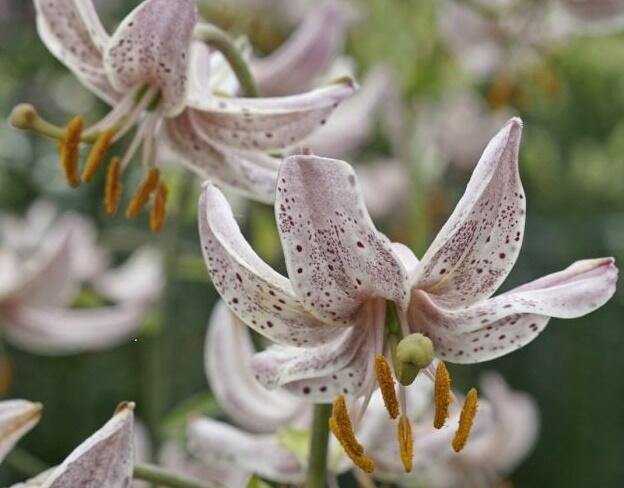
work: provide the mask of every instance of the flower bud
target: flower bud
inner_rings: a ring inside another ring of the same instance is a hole
[[[416,333],[405,337],[398,343],[396,350],[397,380],[403,385],[408,387],[415,379],[419,371],[427,366],[432,362],[434,355],[434,350],[432,341],[427,337],[420,333]]]

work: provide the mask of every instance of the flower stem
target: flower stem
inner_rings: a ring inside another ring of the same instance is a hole
[[[329,419],[331,415],[332,408],[332,404],[317,404],[314,408],[314,412],[311,433],[310,447],[306,488],[325,488],[327,476],[327,459],[329,435]]]
[[[249,97],[258,97],[259,93],[252,74],[246,62],[239,51],[231,37],[223,30],[211,24],[202,24],[195,27],[194,38],[204,42],[215,49],[221,52],[228,62],[235,74],[242,88],[245,95]]]
[[[172,488],[212,488],[210,485],[188,478],[182,476],[176,473],[152,464],[143,464],[137,463],[134,467],[133,478],[157,484],[157,485]]]

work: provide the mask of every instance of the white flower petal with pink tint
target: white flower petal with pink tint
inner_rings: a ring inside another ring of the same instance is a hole
[[[103,53],[109,39],[94,10],[91,0],[34,0],[37,16],[37,26],[40,37],[52,54],[64,64],[91,90],[111,105],[120,98],[120,94],[110,83],[102,61]]]
[[[512,119],[489,143],[476,167],[464,194],[451,215],[421,260],[415,286],[437,297],[449,307],[467,306],[492,295],[508,274],[517,259],[523,238],[526,202],[518,171],[518,154],[522,125],[519,119]]]
[[[346,16],[345,7],[337,0],[324,0],[311,12],[306,15],[305,19],[285,43],[268,56],[258,59],[254,59],[251,64],[251,69],[260,91],[264,96],[283,95],[303,92],[310,88],[311,84],[327,69],[343,45],[346,32]]]
[[[409,312],[410,320],[414,327],[430,336],[440,357],[456,363],[480,362],[500,357],[529,343],[542,331],[551,317],[564,318],[573,318],[585,315],[604,305],[614,295],[618,272],[612,258],[602,258],[576,262],[564,270],[541,278],[490,299],[462,309],[446,309],[435,302],[436,298],[418,291],[414,292]]]
[[[302,483],[305,475],[304,468],[291,452],[278,444],[277,440],[272,436],[251,435],[222,422],[207,418],[198,418],[190,422],[187,430],[188,446],[191,453],[208,464],[229,466],[240,471],[254,473],[262,477],[273,481],[285,483]]]
[[[118,408],[112,419],[75,449],[51,474],[43,483],[42,488],[67,488],[93,486],[111,488],[126,488],[130,486],[134,466],[133,453],[134,438],[133,433],[133,403],[123,403]]]
[[[193,31],[198,18],[195,0],[144,0],[123,21],[114,34],[104,53],[104,66],[111,82],[118,91],[124,92],[149,83],[158,86],[162,94],[162,110],[169,116],[175,116],[184,109],[188,78],[187,70],[190,47]]]
[[[250,363],[255,350],[246,326],[228,310],[221,300],[213,310],[208,328],[204,358],[206,371],[212,391],[221,407],[235,423],[252,432],[269,433],[307,413],[305,404],[292,396],[280,391],[268,392],[253,375]]]
[[[409,286],[406,271],[394,253],[387,238],[377,231],[367,212],[353,169],[344,162],[312,156],[290,156],[281,166],[276,197],[275,212],[289,275],[294,288],[308,310],[321,319],[333,323],[347,325],[352,315],[364,301],[376,297],[383,297],[398,303],[405,308],[409,300]]]
[[[214,285],[230,309],[246,324],[261,334],[278,343],[293,345],[310,345],[322,343],[332,338],[338,332],[335,328],[319,322],[305,310],[294,293],[288,280],[276,272],[260,259],[243,237],[233,216],[231,208],[222,193],[212,185],[206,184],[200,200],[198,216],[200,237],[205,261]]]
[[[198,134],[208,141],[244,150],[278,150],[298,143],[326,122],[328,118],[341,101],[352,94],[356,88],[352,79],[343,79],[303,94],[272,98],[230,98],[210,96],[197,99],[189,98],[188,103],[194,110],[190,111],[191,121]]]
[[[39,422],[42,412],[42,404],[23,400],[5,400],[0,402],[0,463],[20,439],[34,427]]]

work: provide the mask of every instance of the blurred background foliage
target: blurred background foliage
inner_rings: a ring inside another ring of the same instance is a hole
[[[505,289],[564,267],[577,258],[612,255],[624,263],[624,34],[578,37],[546,51],[536,64],[502,72],[484,80],[473,80],[460,68],[437,31],[438,3],[434,0],[360,0],[368,14],[351,30],[347,48],[362,75],[382,61],[394,68],[408,120],[399,129],[412,149],[401,156],[414,178],[405,207],[379,226],[392,237],[409,243],[421,254],[463,191],[471,168],[447,164],[436,179],[424,182],[420,177],[423,152],[410,139],[414,124],[430,124],[430,117],[418,117],[422,106],[442,100],[448,92],[465,88],[489,101],[491,109],[503,106],[523,117],[526,129],[521,151],[521,170],[528,198],[527,229],[522,253]],[[114,350],[64,357],[39,357],[6,346],[0,369],[0,396],[41,400],[45,405],[43,421],[20,445],[47,463],[57,463],[82,440],[106,420],[119,400],[134,399],[138,404],[138,416],[145,421],[163,415],[174,428],[189,410],[202,409],[219,416],[218,406],[211,402],[203,370],[203,346],[206,322],[216,298],[198,251],[194,201],[199,187],[194,184],[190,209],[176,217],[181,239],[175,254],[169,256],[169,290],[164,302],[147,321],[143,335]],[[474,384],[482,369],[498,369],[516,389],[525,390],[537,398],[542,418],[541,436],[534,454],[511,476],[515,486],[620,487],[624,481],[624,383],[619,375],[624,368],[622,321],[624,314],[624,294],[621,290],[607,306],[585,318],[563,322],[555,320],[540,339],[515,354],[488,364],[452,371],[460,388]],[[20,213],[36,198],[43,195],[65,208],[78,210],[94,219],[101,231],[101,240],[123,257],[138,244],[151,240],[167,248],[170,229],[157,237],[146,233],[146,223],[107,218],[101,208],[98,184],[68,192],[58,170],[54,145],[48,140],[19,132],[4,124],[0,126],[0,209]],[[50,119],[64,122],[74,113],[101,114],[105,110],[47,51],[36,35],[31,1],[0,0],[0,112],[7,115],[14,104],[28,100]],[[260,51],[269,52],[285,38],[289,28],[270,16],[238,15],[208,0],[202,5],[204,13],[236,33],[246,32]],[[271,209],[255,204],[240,212],[247,217],[244,228],[263,257],[284,269]],[[111,29],[136,1],[100,2],[98,6]],[[173,174],[172,203],[185,196],[185,176]],[[16,479],[17,473],[6,464],[0,468],[0,485]],[[372,141],[367,151],[385,151],[382,135]],[[154,389],[144,378],[155,373],[161,376],[161,388]],[[152,340],[159,327],[165,340]]]

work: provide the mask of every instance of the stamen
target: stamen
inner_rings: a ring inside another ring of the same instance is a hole
[[[161,174],[157,168],[152,168],[148,173],[132,198],[126,210],[126,216],[129,218],[133,218],[139,215],[139,214],[147,202],[151,193],[156,189]]]
[[[80,183],[80,178],[78,173],[79,147],[84,123],[80,116],[74,116],[66,127],[63,139],[60,141],[59,148],[62,169],[67,183],[72,187],[77,187]]]
[[[384,355],[378,354],[375,359],[375,370],[377,379],[387,411],[392,419],[395,419],[399,414],[399,405],[395,389],[394,381],[390,367]]]
[[[436,372],[434,388],[435,404],[435,413],[433,425],[437,430],[443,427],[449,414],[449,407],[452,398],[451,389],[451,382],[449,373],[443,361],[440,361],[437,367]]]
[[[367,473],[373,473],[375,469],[375,465],[373,460],[364,454],[353,451],[351,446],[343,436],[343,432],[341,431],[336,419],[333,417],[329,419],[329,428],[340,443],[348,457],[352,460],[354,464]]]
[[[460,452],[465,446],[472,428],[473,422],[476,415],[478,404],[478,396],[476,388],[472,388],[468,393],[464,402],[460,416],[459,425],[452,442],[452,447],[456,452]]]
[[[159,182],[155,191],[154,200],[152,206],[150,220],[150,227],[153,232],[158,232],[162,229],[166,216],[166,211],[167,189],[163,182]]]
[[[346,450],[348,450],[358,455],[362,455],[364,451],[363,447],[357,440],[354,433],[353,428],[343,395],[339,395],[333,404],[332,414],[332,418],[340,435],[336,435],[336,436]]]
[[[406,472],[411,472],[413,465],[413,437],[411,423],[406,415],[401,415],[399,420],[397,433],[401,459]]]
[[[120,180],[121,170],[121,160],[117,157],[113,157],[110,162],[108,167],[106,179],[104,195],[105,195],[104,202],[106,211],[110,216],[116,213],[121,195],[122,188],[122,184]]]
[[[110,146],[113,135],[112,130],[107,130],[100,133],[90,151],[82,173],[82,179],[85,183],[89,183],[93,178],[100,166]]]

